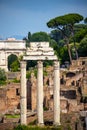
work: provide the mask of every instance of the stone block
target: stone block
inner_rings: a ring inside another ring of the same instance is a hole
[[[23,56],[23,60],[37,60],[35,61],[40,60],[57,60],[57,56],[55,55],[49,56],[51,55],[47,56],[43,56],[39,55],[41,56],[37,56],[33,55],[35,56],[31,56],[25,55],[27,56]]]
[[[41,47],[45,48],[43,47],[49,47],[49,42],[30,42],[30,47],[34,47],[32,48],[36,47],[39,48],[39,47],[43,48]]]
[[[54,52],[52,51],[46,51],[48,52],[44,51],[29,51],[25,53],[27,54],[25,55],[35,56],[46,55],[44,56],[49,55],[54,55]]]

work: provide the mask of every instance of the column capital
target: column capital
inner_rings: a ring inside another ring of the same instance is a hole
[[[20,62],[21,68],[26,68],[26,61],[22,61]]]
[[[58,60],[54,61],[54,69],[59,69],[60,65]]]
[[[37,60],[37,64],[38,68],[42,68],[43,66],[43,61],[39,60],[38,62]]]

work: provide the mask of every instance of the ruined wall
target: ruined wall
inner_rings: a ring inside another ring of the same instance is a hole
[[[74,63],[73,65],[75,66],[74,71],[68,70],[68,72],[71,72],[75,74],[72,76],[68,76],[68,78],[65,74],[63,78],[64,78],[64,84],[61,84],[60,94],[61,98],[60,107],[61,105],[61,112],[67,113],[66,112],[76,111],[83,110],[84,108],[84,104],[82,101],[81,103],[82,94],[82,90],[83,86],[84,86],[82,82],[83,82],[83,77],[84,77],[82,69],[84,68],[82,67],[84,67],[82,62],[81,61],[77,64],[77,62],[76,65],[79,65],[77,66],[76,67]],[[51,110],[53,110],[53,74],[52,76],[53,71],[53,67],[49,68],[51,69],[48,68],[48,73],[50,74],[46,77],[45,75],[44,78],[44,107],[46,107]],[[35,105],[36,100],[36,95],[34,98],[34,95],[36,90],[35,86],[37,85],[33,83],[35,82],[33,81],[32,80],[33,84],[32,93],[33,97],[32,99],[32,103],[31,105],[33,106],[33,101],[34,103]],[[87,93],[86,88],[84,89],[85,93],[86,95]],[[79,66],[79,69],[77,72],[77,67]],[[35,109],[35,106],[34,104],[34,107],[31,108]],[[85,107],[85,109],[87,105],[85,103]],[[62,74],[59,75],[62,77]],[[81,66],[81,71],[80,69]],[[34,79],[33,77],[32,79]]]
[[[0,88],[0,113],[3,113],[5,110],[6,112],[7,106],[6,103],[7,105],[6,94],[6,89],[4,89]]]
[[[10,84],[4,87],[5,88],[0,88],[0,112],[1,114],[8,113],[12,111],[15,111],[18,107],[19,109],[20,97],[20,84]]]
[[[84,73],[83,75],[83,71],[86,72],[87,70],[87,66],[83,65],[85,66],[81,66],[81,68],[83,67],[84,69],[76,73],[76,71],[72,72],[76,74],[71,77],[67,76],[66,77],[67,72],[71,72],[71,70],[69,70],[61,74],[60,73],[60,78],[62,78],[62,82],[64,80],[61,85],[60,92],[61,100],[60,102],[61,112],[65,113],[74,111],[85,110],[83,109],[87,110],[87,104],[86,100],[85,103],[81,101],[83,98],[83,96],[87,97],[87,73]],[[14,111],[18,108],[20,108],[20,84],[9,84],[4,88],[0,88],[0,113],[4,113],[10,111]],[[44,79],[44,102],[43,106],[45,110],[46,109],[53,110],[53,77],[54,79],[53,72],[53,67],[48,67],[50,68],[45,68],[45,70],[47,73],[47,75],[44,75],[43,79]],[[34,77],[34,72],[33,74],[32,72],[31,77],[27,82],[27,108],[31,110],[36,111],[37,97],[37,81],[35,75]],[[73,85],[72,82],[74,81],[75,81]],[[63,74],[63,77],[62,76],[62,74]]]
[[[83,107],[83,102],[81,105],[80,103],[81,95],[79,93],[77,88],[78,88],[77,84],[76,83],[73,87],[71,84],[71,83],[73,80],[78,81],[80,78],[81,80],[82,75],[81,73],[78,77],[78,74],[74,76],[73,75],[72,79],[68,77],[69,78],[68,80],[68,84],[66,81],[66,84],[62,85],[61,86],[60,92],[61,100],[60,104],[61,108],[61,112],[65,112],[64,113],[72,111],[77,111],[81,109],[82,111]],[[51,67],[51,72],[50,70],[48,76],[44,76],[44,105],[43,103],[44,107],[45,108],[46,108],[50,110],[53,110],[53,76],[52,74],[53,70]],[[36,110],[36,95],[37,97],[36,93],[37,89],[36,86],[37,82],[35,77],[34,74],[31,77],[30,82],[31,80],[31,108],[32,110]],[[79,107],[78,105],[79,103]]]

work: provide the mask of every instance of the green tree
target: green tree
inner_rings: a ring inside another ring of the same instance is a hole
[[[28,36],[26,42],[26,47],[29,47],[30,41],[31,43],[31,39],[32,37],[31,32],[28,32]]]
[[[31,38],[32,36],[31,32],[28,32],[28,36],[23,38],[24,41],[26,41],[26,47],[29,47],[29,43],[31,42]]]
[[[50,39],[49,35],[45,32],[35,32],[37,33],[33,33],[31,37],[31,42],[40,42],[44,41],[48,42]]]
[[[0,68],[0,80],[1,80],[5,81],[6,79],[6,77],[5,70]]]
[[[28,36],[23,39],[24,40],[26,41],[26,47],[29,47],[29,43],[32,42],[41,42],[46,41],[47,43],[50,39],[49,35],[45,32],[37,32],[32,34],[29,32],[28,31]]]
[[[8,68],[10,71],[11,65],[14,61],[18,60],[17,56],[13,54],[12,53],[9,57],[8,55]]]
[[[56,41],[53,39],[50,40],[50,46],[56,51],[57,48],[58,50],[58,45]]]
[[[69,58],[67,48],[66,46],[62,46],[64,47],[60,47],[58,50],[59,53],[58,54],[59,60],[60,58],[61,63],[64,63],[65,61],[69,61]]]
[[[49,34],[52,39],[54,39],[58,44],[59,40],[63,39],[63,37],[61,31],[56,29],[57,30],[52,30],[50,34]]]
[[[87,24],[87,16],[84,20],[84,23]]]
[[[82,57],[87,56],[87,35],[85,38],[84,37],[80,43],[79,48],[78,47],[79,56],[84,56]]]
[[[18,60],[16,60],[10,65],[11,71],[15,72],[19,71],[19,69],[20,65]]]
[[[78,31],[77,31],[74,38],[75,38],[76,42],[80,42],[87,34],[87,29],[86,28],[82,28]],[[86,27],[86,26],[85,25],[85,27]]]
[[[0,68],[0,84],[4,84],[6,80],[6,75],[5,70]]]
[[[83,20],[83,16],[82,16],[78,14],[74,13],[75,14],[68,14],[51,19],[48,23],[47,21],[47,26],[50,28],[57,29],[61,31],[66,43],[68,50],[70,61],[71,65],[72,63],[72,59],[69,43],[69,38],[72,36],[74,36],[74,29],[73,28],[75,23],[78,23]]]

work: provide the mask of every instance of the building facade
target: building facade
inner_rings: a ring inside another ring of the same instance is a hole
[[[24,54],[26,50],[26,45],[25,41],[21,40],[16,40],[12,38],[10,39],[4,40],[0,40],[0,68],[2,68],[6,70],[4,71],[8,71],[8,56],[10,56],[12,54],[16,55],[18,57]]]

